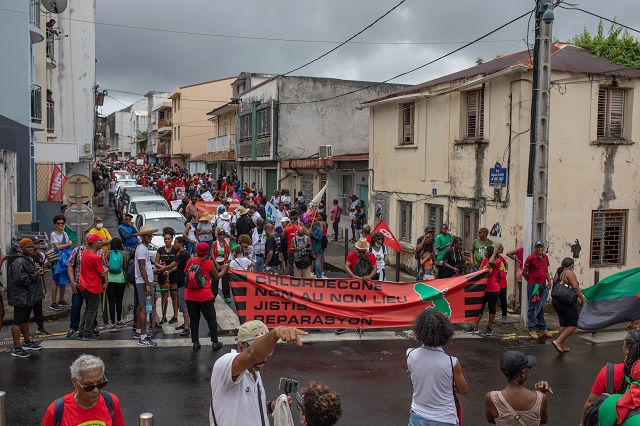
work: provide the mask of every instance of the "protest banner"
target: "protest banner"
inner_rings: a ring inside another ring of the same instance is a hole
[[[62,189],[66,181],[66,178],[57,165],[54,165],[50,181],[48,197],[48,201],[61,201],[63,193]]]
[[[181,200],[170,200],[171,208],[172,210],[177,211],[182,202]]]
[[[198,216],[200,217],[206,212],[212,215],[217,215],[217,208],[223,203],[220,201],[215,201],[211,202],[205,201],[197,201],[196,206],[197,204],[198,210]],[[240,202],[231,201],[228,209],[232,214],[238,206]]]
[[[214,200],[214,198],[209,191],[202,193],[201,196],[202,200],[209,202],[213,202]]]
[[[421,282],[388,282],[346,278],[324,279],[312,279],[238,271],[230,271],[230,282],[241,323],[256,319],[264,322],[268,327],[287,326],[318,328],[397,328],[410,327],[416,314],[423,309],[433,309],[443,312],[454,323],[475,321],[479,315],[489,270],[485,269],[469,275]]]

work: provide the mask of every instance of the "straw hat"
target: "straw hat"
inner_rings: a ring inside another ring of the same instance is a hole
[[[205,212],[201,217],[199,220],[200,221],[209,221],[213,218],[212,217],[208,212]]]
[[[369,244],[365,238],[360,238],[355,244],[355,248],[359,250],[368,250],[369,248]]]
[[[153,234],[159,230],[157,229],[153,229],[149,226],[145,225],[141,227],[138,233],[132,234],[135,236],[145,236],[143,235]]]
[[[248,213],[249,211],[249,209],[245,208],[241,206],[240,206],[238,210],[238,214],[240,215],[244,215]]]

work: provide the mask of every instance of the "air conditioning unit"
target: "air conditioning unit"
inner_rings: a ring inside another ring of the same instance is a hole
[[[319,158],[322,159],[328,159],[332,157],[332,145],[320,145],[319,148]]]

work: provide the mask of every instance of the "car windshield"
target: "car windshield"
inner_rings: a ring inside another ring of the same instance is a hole
[[[129,173],[117,172],[115,174],[116,180],[131,179],[132,179],[131,175]]]
[[[185,226],[184,223],[184,219],[177,217],[165,217],[161,218],[147,218],[145,224],[153,229],[157,229],[159,230],[153,234],[156,235],[162,235],[163,228],[168,227],[173,228],[177,235],[181,234]]]
[[[151,195],[155,195],[155,191],[151,188],[145,187],[135,187],[131,188],[128,188],[125,190],[126,194],[130,196]]]
[[[142,212],[163,211],[169,211],[169,209],[164,201],[156,201],[132,202],[130,208],[130,213],[137,214]]]

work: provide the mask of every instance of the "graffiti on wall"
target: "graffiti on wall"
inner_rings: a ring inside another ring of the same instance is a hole
[[[500,222],[495,222],[495,223],[491,229],[490,232],[490,236],[499,237],[501,237],[501,226]]]
[[[576,239],[574,244],[570,246],[571,248],[572,254],[574,259],[575,259],[579,258],[581,249],[581,246],[578,239]]]

